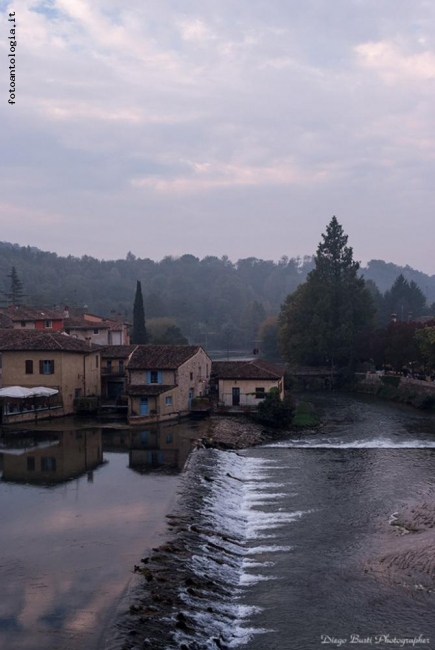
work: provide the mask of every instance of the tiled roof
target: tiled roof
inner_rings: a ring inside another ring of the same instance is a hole
[[[0,351],[32,351],[36,350],[49,351],[86,352],[101,350],[101,346],[94,345],[80,339],[61,333],[56,333],[30,329],[26,330],[5,329],[0,331]]]
[[[62,316],[55,311],[50,309],[16,306],[9,306],[4,312],[14,321],[54,320],[62,320]]]
[[[176,385],[148,385],[145,384],[141,385],[129,385],[127,389],[127,394],[133,396],[156,396],[160,394],[176,388]]]
[[[11,318],[6,314],[8,313],[1,313],[0,311],[0,328],[3,329],[8,328],[12,328],[13,326],[13,322]]]
[[[145,369],[152,370],[175,369],[184,363],[198,352],[201,348],[197,346],[152,345],[137,345],[132,355],[128,364],[128,369]]]
[[[138,346],[134,345],[111,345],[103,347],[101,354],[102,358],[117,359],[126,359],[134,350]]]
[[[68,318],[64,318],[64,329],[84,329],[88,330],[93,329],[108,329],[109,325],[103,321],[96,322],[87,320],[82,317],[71,316]]]
[[[265,361],[256,359],[248,361],[213,361],[211,371],[211,375],[219,379],[280,379],[284,373],[284,368],[278,365]]]

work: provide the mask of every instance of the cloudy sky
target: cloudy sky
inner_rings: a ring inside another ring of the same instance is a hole
[[[92,255],[101,259],[124,258],[128,251],[157,260],[167,255],[227,255],[233,260],[250,256],[270,259],[314,253],[326,224],[336,215],[358,260],[383,259],[435,274],[435,4],[434,0],[95,0],[0,0],[2,14],[0,24],[0,163],[0,239],[65,254]],[[16,105],[9,104],[9,11],[15,11],[17,44],[16,63]]]

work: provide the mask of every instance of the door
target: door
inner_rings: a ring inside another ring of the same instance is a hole
[[[239,406],[240,402],[240,388],[236,387],[233,387],[232,390],[232,405],[235,406]]]
[[[148,416],[148,398],[146,397],[141,397],[140,400],[140,415]]]

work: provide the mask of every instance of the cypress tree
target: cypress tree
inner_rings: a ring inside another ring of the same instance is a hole
[[[141,282],[137,281],[136,291],[133,310],[133,327],[132,331],[131,342],[135,344],[144,344],[148,343],[148,337],[146,329],[144,308],[142,291],[141,286]]]
[[[18,306],[22,304],[22,300],[24,296],[23,285],[22,281],[20,280],[17,272],[15,266],[12,266],[11,273],[6,277],[10,278],[10,292],[4,292],[4,294],[8,303],[14,306]]]

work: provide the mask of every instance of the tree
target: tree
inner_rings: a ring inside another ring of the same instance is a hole
[[[306,363],[315,365],[334,364],[341,366],[352,365],[355,359],[355,348],[358,335],[372,323],[374,311],[373,302],[364,280],[358,276],[359,263],[353,260],[353,249],[347,246],[348,238],[334,215],[317,249],[314,269],[308,274],[306,282],[298,287],[294,293],[287,297],[280,314],[280,339],[283,356],[288,361],[294,363]]]
[[[396,314],[397,320],[405,323],[413,317],[417,317],[425,313],[426,307],[426,297],[415,281],[408,282],[402,274],[399,274],[391,288],[384,295],[384,321],[386,325],[391,320],[391,314]]]
[[[425,362],[431,369],[435,369],[435,326],[432,325],[421,329],[417,331],[415,335],[416,341]]]
[[[257,407],[257,412],[255,415],[255,419],[263,425],[275,428],[285,427],[291,424],[294,413],[294,403],[290,397],[286,397],[281,401],[279,389],[274,387],[266,394],[265,399],[260,402]]]
[[[13,305],[18,306],[22,304],[22,300],[24,296],[23,288],[23,284],[19,278],[15,266],[12,266],[10,274],[6,277],[10,278],[10,288],[9,292],[5,292],[4,294],[6,297],[8,303]]]
[[[145,322],[145,317],[141,285],[141,281],[137,281],[136,291],[133,310],[133,327],[132,331],[131,342],[135,344],[144,344],[148,343],[148,337]]]
[[[160,317],[160,318],[147,319],[147,332],[151,343],[155,345],[188,345],[188,340],[183,335],[175,320],[168,317]]]

